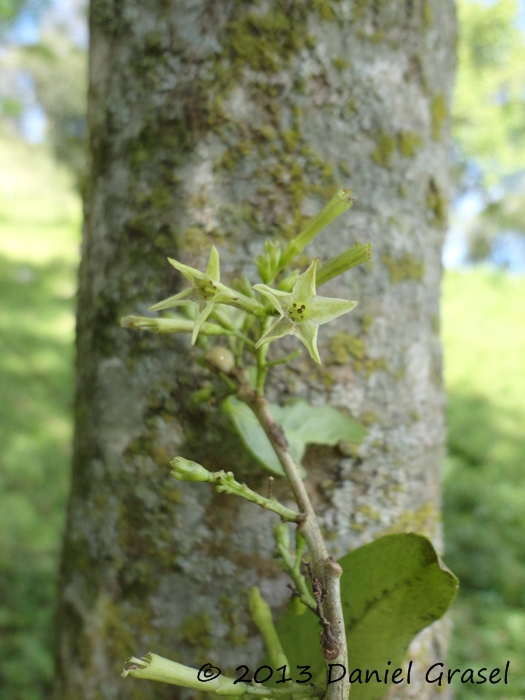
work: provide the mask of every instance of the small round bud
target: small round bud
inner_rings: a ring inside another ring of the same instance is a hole
[[[235,360],[233,354],[229,349],[218,346],[213,347],[207,352],[205,357],[206,361],[217,369],[228,375],[235,367]]]
[[[197,463],[181,457],[177,457],[170,462],[173,468],[172,475],[175,479],[182,481],[201,482],[206,482],[210,480],[211,473],[201,465]]]

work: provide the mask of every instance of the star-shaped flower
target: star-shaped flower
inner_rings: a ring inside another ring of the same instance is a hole
[[[212,246],[206,271],[205,273],[172,259],[168,258],[169,263],[183,274],[192,285],[178,294],[169,298],[150,307],[150,310],[157,311],[191,303],[196,306],[197,314],[194,323],[191,343],[195,344],[199,332],[203,324],[213,311],[214,304],[235,298],[233,292],[220,283],[220,269],[219,254],[215,246]]]
[[[300,275],[290,293],[271,288],[264,284],[253,285],[255,289],[268,298],[276,310],[280,313],[280,317],[259,340],[255,347],[265,344],[289,334],[296,335],[306,347],[310,355],[317,363],[321,363],[317,346],[317,338],[319,325],[326,323],[341,315],[350,311],[356,306],[357,302],[334,298],[316,296],[316,272],[317,260],[314,260],[305,272]]]

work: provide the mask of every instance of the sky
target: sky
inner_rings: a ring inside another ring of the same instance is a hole
[[[61,26],[65,27],[69,36],[76,46],[87,48],[88,44],[87,9],[87,0],[50,0],[48,6],[36,13],[30,10],[25,10],[20,13],[9,35],[9,40],[17,44],[36,44],[40,40],[41,31],[50,26]]]
[[[47,29],[62,27],[66,29],[68,35],[76,46],[87,49],[88,45],[87,0],[51,0],[43,10],[40,2],[40,10],[36,12],[29,10],[21,11],[13,27],[7,36],[7,42],[16,45],[31,45],[36,44],[40,41],[41,35]],[[22,74],[16,77],[19,83],[17,93],[22,96],[23,108],[20,123],[20,127],[23,137],[27,142],[36,144],[41,143],[45,140],[46,127],[46,116],[37,99],[31,77],[27,74]]]

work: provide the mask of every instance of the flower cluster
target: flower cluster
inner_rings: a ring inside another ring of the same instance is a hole
[[[130,328],[154,330],[158,332],[178,332],[191,331],[191,341],[194,345],[200,336],[223,334],[229,336],[229,345],[239,363],[246,348],[256,355],[258,368],[266,366],[264,346],[287,335],[293,335],[301,341],[314,361],[321,364],[317,343],[319,327],[356,307],[357,301],[318,296],[316,287],[371,258],[370,245],[355,245],[318,269],[318,259],[314,260],[301,275],[296,269],[285,274],[288,265],[323,228],[354,202],[347,190],[340,190],[317,217],[312,220],[303,232],[288,244],[283,252],[278,242],[266,242],[265,253],[257,258],[256,263],[262,282],[251,287],[245,279],[234,289],[221,283],[219,252],[212,245],[205,273],[173,259],[167,259],[191,284],[186,289],[150,307],[151,311],[162,311],[180,306],[191,305],[195,311],[193,322],[179,316],[159,319],[130,316],[123,319],[123,325]],[[228,311],[228,307],[239,309],[242,313]],[[255,292],[260,295],[258,301]]]

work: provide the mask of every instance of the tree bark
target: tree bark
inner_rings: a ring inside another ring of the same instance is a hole
[[[219,407],[196,405],[191,394],[209,379],[187,337],[134,334],[118,326],[121,315],[144,314],[149,305],[179,291],[183,280],[165,261],[169,255],[204,270],[210,244],[219,247],[223,281],[245,273],[255,283],[253,258],[269,235],[286,242],[342,185],[354,188],[355,206],[306,248],[302,270],[315,255],[325,261],[355,242],[372,242],[375,258],[366,269],[357,268],[323,287],[322,294],[359,300],[357,309],[320,330],[320,369],[304,353],[290,368],[275,368],[270,375],[270,395],[273,401],[299,395],[316,404],[328,402],[366,424],[370,433],[361,446],[310,447],[306,459],[309,489],[333,554],[338,556],[385,533],[411,530],[428,534],[440,546],[440,480],[445,431],[439,331],[440,261],[448,187],[449,110],[454,64],[455,20],[453,0],[272,0],[264,3],[235,0],[92,0],[90,15],[89,170],[85,186],[85,221],[78,306],[76,425],[72,483],[57,616],[56,700],[108,700],[188,697],[175,688],[118,676],[127,657],[152,651],[192,665],[214,660],[225,669],[258,662],[263,645],[246,612],[247,591],[256,583],[277,612],[290,598],[285,577],[273,561],[272,527],[278,517],[251,504],[219,494],[205,484],[180,484],[169,477],[169,460],[180,454],[213,470],[230,469],[253,488],[266,491],[266,476],[246,453]],[[423,633],[417,643],[418,658],[443,660],[443,631],[438,625]],[[437,689],[414,681],[410,696],[429,699]],[[285,354],[299,343],[290,337],[273,344]],[[286,500],[290,497],[283,484],[273,487]],[[406,688],[395,697],[410,697]]]

